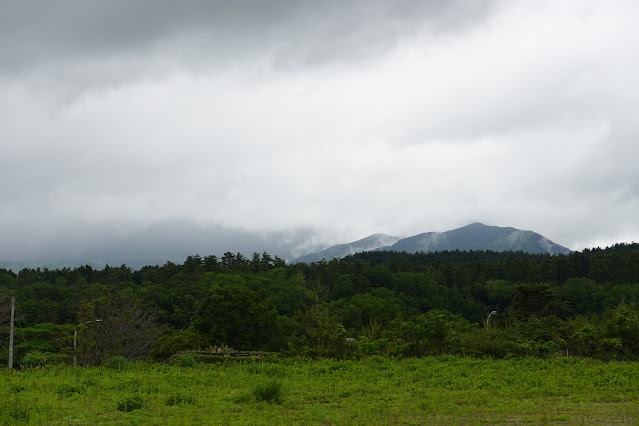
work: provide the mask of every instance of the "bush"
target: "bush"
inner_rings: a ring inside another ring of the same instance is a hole
[[[181,351],[196,350],[200,350],[204,344],[203,338],[198,334],[187,331],[180,331],[170,335],[161,336],[154,347],[152,358],[158,361],[165,361],[173,355]]]
[[[75,386],[67,384],[62,384],[56,387],[56,394],[57,394],[62,397],[69,397],[76,393],[80,394],[84,393],[85,389],[83,386]]]
[[[280,403],[282,399],[283,395],[283,386],[281,381],[277,380],[271,380],[262,382],[255,385],[252,390],[253,395],[258,402],[262,401],[272,403]]]
[[[125,357],[121,356],[116,356],[109,358],[105,361],[103,365],[107,368],[120,371],[124,370],[127,362]]]
[[[181,367],[194,367],[197,363],[195,358],[191,355],[190,354],[187,354],[180,356],[177,361],[177,365]]]
[[[23,358],[21,364],[25,367],[41,367],[47,365],[47,355],[39,351],[34,351],[26,354]]]
[[[117,402],[117,406],[116,407],[118,411],[129,412],[137,409],[141,409],[143,407],[144,403],[143,399],[138,395],[134,395],[134,396],[123,399]]]
[[[16,394],[27,390],[27,388],[23,386],[19,385],[12,385],[9,390],[10,393]]]

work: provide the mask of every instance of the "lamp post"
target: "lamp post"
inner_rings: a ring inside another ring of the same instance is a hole
[[[486,325],[488,328],[489,324],[490,318],[492,315],[497,313],[497,311],[492,311],[488,316],[486,321]]]

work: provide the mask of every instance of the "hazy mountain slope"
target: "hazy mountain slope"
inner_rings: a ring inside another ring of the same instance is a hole
[[[530,253],[548,253],[552,254],[569,253],[570,250],[551,241],[545,237],[535,232],[516,229],[511,227],[488,226],[480,223],[475,223],[464,227],[445,232],[429,232],[402,239],[384,249],[399,251],[414,252],[422,251],[427,252],[450,250],[483,250],[506,251],[522,251]]]
[[[296,262],[310,263],[319,261],[323,259],[330,260],[334,258],[341,258],[355,253],[374,250],[383,247],[391,245],[400,240],[400,237],[391,236],[378,233],[354,242],[332,246],[324,250],[302,256],[296,259]]]
[[[505,251],[522,251],[530,253],[548,253],[552,254],[569,253],[570,250],[551,241],[538,233],[507,227],[489,226],[479,223],[474,223],[464,227],[444,232],[428,232],[405,238],[393,237],[381,234],[375,234],[361,240],[346,244],[332,246],[322,251],[301,256],[295,261],[308,263],[324,259],[329,260],[346,256],[358,252],[374,250],[384,250],[405,251],[411,253],[420,251],[429,252],[448,250],[482,250]],[[385,238],[396,240],[390,244],[381,244]]]
[[[308,228],[299,228],[288,231],[256,232],[214,225],[207,226],[192,222],[177,220],[167,220],[144,226],[133,225],[126,227],[108,223],[92,225],[77,224],[73,227],[61,229],[52,236],[44,236],[32,250],[0,253],[0,268],[19,270],[25,267],[33,268],[38,267],[44,268],[71,267],[86,265],[101,269],[107,264],[114,266],[125,264],[135,269],[148,265],[163,264],[168,261],[182,263],[188,255],[199,254],[203,256],[214,254],[220,258],[225,252],[240,253],[250,257],[254,251],[260,253],[264,251],[290,261],[305,253],[326,247],[318,238],[315,230]]]
[[[214,254],[219,257],[225,252],[240,252],[247,256],[265,251],[289,261],[309,262],[342,257],[359,252],[384,249],[412,252],[420,251],[463,250],[520,250],[532,253],[569,253],[567,249],[534,232],[476,224],[443,233],[431,232],[403,238],[381,234],[375,234],[355,242],[333,246],[321,251],[317,251],[322,245],[322,241],[313,229],[304,229],[259,233],[213,225],[205,226],[186,221],[164,221],[145,226],[124,228],[109,224],[90,226],[77,225],[72,228],[60,229],[58,234],[42,239],[31,252],[0,253],[0,268],[18,270],[24,267],[71,267],[87,264],[100,269],[107,265],[127,265],[137,269],[145,265],[162,264],[168,260],[181,263],[188,255],[199,254],[203,256]]]

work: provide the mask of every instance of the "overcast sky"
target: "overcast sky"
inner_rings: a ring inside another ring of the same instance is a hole
[[[109,226],[124,232],[178,219],[204,225],[271,231],[313,227],[330,242],[346,242],[377,232],[400,235],[451,229],[475,222],[534,230],[571,249],[639,240],[639,2],[633,0],[571,1],[463,1],[196,1],[0,0],[0,236],[0,256],[27,252],[64,229]]]

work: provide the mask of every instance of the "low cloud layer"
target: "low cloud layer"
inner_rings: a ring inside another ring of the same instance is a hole
[[[639,240],[639,171],[638,167],[639,58],[631,53],[639,41],[639,7],[635,2],[467,1],[447,2],[339,2],[94,2],[11,1],[0,4],[0,200],[0,257],[13,260],[58,243],[57,253],[74,241],[59,241],[62,229],[142,229],[175,220],[208,226],[264,232],[314,229],[325,242],[350,241],[376,232],[403,235],[445,230],[475,222],[534,230],[571,249]]]

